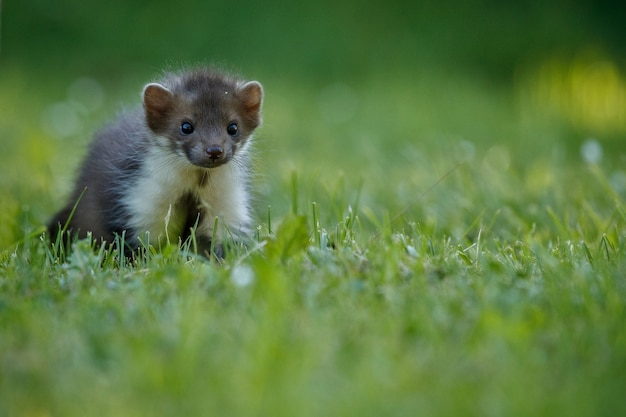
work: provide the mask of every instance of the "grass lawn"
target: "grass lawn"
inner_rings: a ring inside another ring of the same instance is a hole
[[[529,105],[521,87],[503,90],[449,73],[444,77],[430,72],[421,81],[369,79],[358,84],[303,88],[270,79],[266,80],[265,124],[258,136],[257,233],[248,249],[236,248],[222,264],[183,255],[177,247],[167,247],[134,264],[120,263],[115,251],[94,250],[85,240],[65,259],[54,258],[40,239],[40,226],[62,201],[85,142],[81,129],[65,138],[55,137],[42,125],[15,125],[7,112],[0,116],[11,141],[3,142],[2,253],[0,259],[0,416],[245,415],[291,416],[324,415],[477,415],[615,416],[626,413],[626,186],[623,151],[618,142],[587,140],[558,116],[545,114],[535,101]],[[47,98],[18,99],[14,113],[60,100],[51,93]],[[86,131],[94,130],[108,113],[95,117],[78,116]],[[5,98],[28,86],[19,82],[1,86]],[[119,92],[131,104],[137,96]]]

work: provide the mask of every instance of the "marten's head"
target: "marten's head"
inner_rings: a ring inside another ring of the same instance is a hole
[[[217,73],[206,71],[195,71],[179,76],[172,76],[159,83],[150,83],[143,89],[143,102],[147,125],[154,133],[160,145],[170,147],[176,154],[186,157],[189,162],[199,167],[210,168],[219,166],[229,161],[244,148],[253,132],[261,123],[261,110],[263,91],[261,84],[255,81],[245,82],[238,81]]]

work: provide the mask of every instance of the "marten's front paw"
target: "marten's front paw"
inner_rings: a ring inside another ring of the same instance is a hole
[[[225,252],[223,244],[219,243],[213,244],[211,238],[207,237],[197,237],[197,254],[201,255],[209,259],[211,258],[211,255],[220,260],[224,259]]]
[[[213,256],[219,260],[223,260],[225,257],[225,253],[224,248],[222,244],[215,244],[213,248]],[[210,255],[210,248],[207,252],[208,255],[204,255],[206,256]]]

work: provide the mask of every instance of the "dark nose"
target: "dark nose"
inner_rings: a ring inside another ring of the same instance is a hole
[[[207,153],[210,159],[215,160],[219,159],[222,155],[223,154],[223,150],[221,146],[213,145],[215,146],[209,146],[206,150]]]

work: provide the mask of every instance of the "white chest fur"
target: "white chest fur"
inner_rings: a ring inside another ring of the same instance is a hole
[[[188,211],[176,206],[183,196],[190,195],[194,197],[204,214],[198,226],[196,233],[210,238],[213,234],[214,219],[218,216],[218,224],[225,226],[233,233],[245,232],[250,222],[248,194],[245,168],[233,160],[217,168],[205,169],[193,166],[184,158],[167,149],[155,146],[147,152],[136,178],[129,182],[123,203],[130,216],[128,227],[136,235],[150,232],[151,241],[166,237],[172,242],[176,242],[186,219]],[[221,241],[223,227],[216,229],[216,237]],[[127,236],[132,239],[137,236]]]

